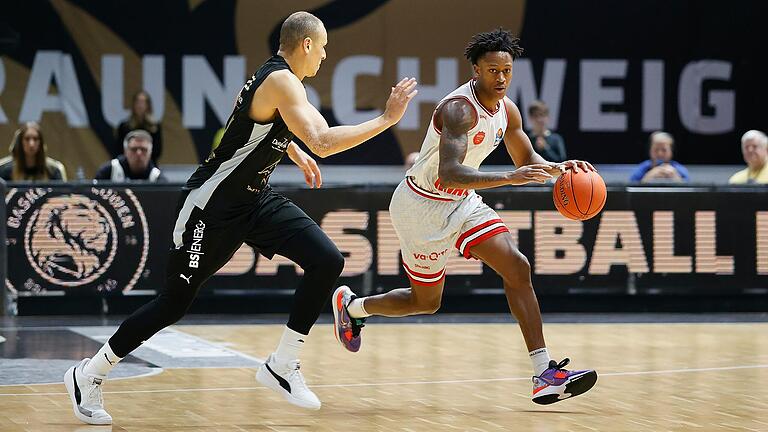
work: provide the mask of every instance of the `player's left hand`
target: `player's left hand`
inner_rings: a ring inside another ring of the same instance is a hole
[[[295,143],[291,143],[288,150],[289,157],[302,171],[304,175],[306,184],[311,188],[320,188],[322,184],[322,176],[318,166],[315,160],[300,148]]]
[[[554,175],[558,175],[563,173],[569,169],[579,169],[584,172],[591,171],[598,172],[589,162],[577,160],[568,160],[560,163],[556,163],[550,162],[551,169],[550,174]]]

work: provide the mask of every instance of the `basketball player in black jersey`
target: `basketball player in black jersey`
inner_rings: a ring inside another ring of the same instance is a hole
[[[290,201],[272,190],[268,183],[270,175],[285,153],[302,168],[311,187],[321,183],[316,163],[291,140],[297,135],[317,156],[324,157],[352,148],[379,134],[399,121],[416,92],[414,79],[404,79],[394,86],[382,115],[360,125],[331,127],[308,101],[302,79],[315,75],[325,57],[326,31],[319,18],[305,12],[297,12],[288,17],[281,27],[279,51],[248,79],[238,96],[220,145],[198,168],[185,185],[178,206],[173,238],[174,247],[169,253],[165,291],[127,318],[117,331],[91,359],[86,358],[66,372],[64,379],[77,418],[89,424],[111,424],[111,418],[103,408],[101,385],[115,364],[160,330],[178,321],[186,312],[203,282],[225,264],[244,242],[269,258],[278,253],[301,265],[305,273],[295,293],[289,320],[277,349],[258,370],[256,377],[259,382],[277,391],[290,402],[304,408],[319,409],[322,404],[305,383],[299,368],[298,356],[344,265],[344,258],[334,244],[306,214]]]

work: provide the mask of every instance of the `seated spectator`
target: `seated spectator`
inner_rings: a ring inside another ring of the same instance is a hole
[[[94,179],[103,180],[109,180],[117,182],[140,180],[144,180],[152,182],[162,181],[166,181],[159,168],[152,162],[151,157],[153,149],[152,137],[148,132],[140,129],[129,132],[124,140],[124,154],[106,163],[99,168]]]
[[[566,160],[566,152],[563,138],[559,134],[555,133],[548,129],[549,117],[549,110],[546,104],[542,101],[537,100],[532,103],[528,110],[529,118],[532,128],[528,135],[531,142],[536,152],[548,161],[557,162],[562,162]]]
[[[28,122],[15,132],[10,148],[11,155],[0,160],[0,178],[9,181],[38,181],[61,180],[66,181],[66,171],[62,163],[46,156],[47,149],[40,126],[33,122]]]
[[[650,159],[640,163],[633,173],[630,178],[630,182],[689,182],[689,171],[682,165],[676,161],[672,160],[674,148],[674,138],[669,134],[662,131],[658,131],[650,134]]]
[[[142,90],[135,94],[132,100],[131,112],[130,117],[121,123],[118,127],[116,133],[116,140],[113,148],[111,152],[112,157],[116,157],[123,153],[123,143],[127,134],[132,130],[141,129],[149,132],[152,137],[154,150],[152,156],[152,160],[155,164],[161,155],[163,149],[162,144],[162,136],[161,125],[154,119],[151,99],[148,93]]]
[[[750,130],[743,135],[741,139],[742,152],[744,160],[748,167],[732,175],[729,180],[729,184],[768,184],[768,136],[763,132],[756,130]]]

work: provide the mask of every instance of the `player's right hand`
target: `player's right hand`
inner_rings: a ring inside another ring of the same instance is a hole
[[[544,164],[532,164],[530,165],[523,166],[508,174],[509,182],[510,185],[522,185],[530,183],[544,183],[554,177],[546,171],[551,167]]]
[[[384,117],[390,125],[394,125],[401,119],[405,112],[409,102],[418,92],[416,89],[417,82],[415,78],[408,78],[404,78],[391,89],[391,93],[387,102],[384,114]]]

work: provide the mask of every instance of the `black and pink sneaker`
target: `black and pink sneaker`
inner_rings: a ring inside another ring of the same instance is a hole
[[[336,338],[343,347],[352,352],[359,351],[361,344],[361,339],[360,332],[365,322],[365,318],[356,318],[350,317],[347,308],[350,302],[356,298],[356,297],[349,287],[345,286],[340,286],[334,293],[332,299],[335,326],[334,331]]]
[[[587,370],[571,371],[562,369],[571,361],[567,358],[559,363],[551,360],[547,369],[541,375],[532,377],[533,384],[532,401],[538,404],[551,404],[586,392],[594,386],[598,376],[595,370]]]

